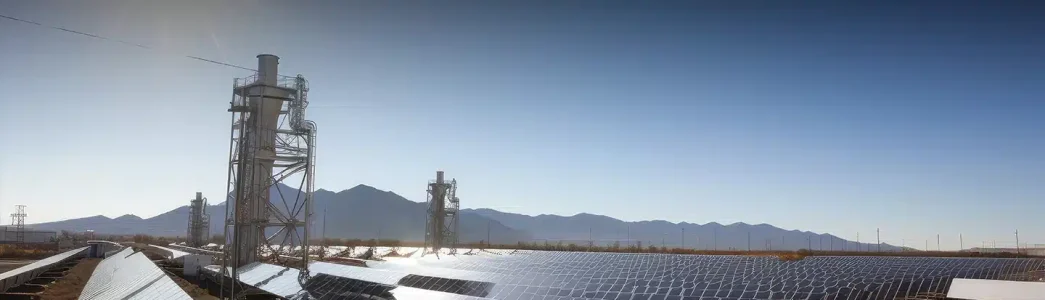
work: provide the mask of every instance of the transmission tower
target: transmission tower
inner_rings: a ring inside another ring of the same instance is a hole
[[[257,262],[269,262],[301,269],[302,281],[308,278],[308,250],[314,185],[316,123],[304,119],[307,105],[308,84],[303,76],[289,77],[278,75],[278,56],[261,53],[258,57],[258,72],[252,76],[234,80],[230,111],[232,116],[226,209],[224,229],[226,239],[223,253],[222,286],[225,291],[225,276],[238,277],[238,268]],[[297,187],[295,192],[282,186]]]
[[[190,201],[190,213],[187,232],[187,244],[191,247],[202,247],[208,243],[210,230],[209,215],[206,211],[207,203],[207,199],[203,197],[201,192],[197,192],[195,198]]]
[[[24,226],[25,218],[27,215],[24,210],[25,205],[16,205],[16,212],[11,214],[11,223],[15,228],[15,240],[19,243],[24,243],[25,237],[25,230]]]
[[[425,245],[422,254],[429,253],[437,253],[444,247],[451,247],[450,253],[455,254],[458,241],[458,218],[459,200],[456,196],[457,181],[453,179],[448,183],[444,181],[444,175],[443,171],[436,171],[436,179],[428,184],[427,196],[428,211],[426,225]]]

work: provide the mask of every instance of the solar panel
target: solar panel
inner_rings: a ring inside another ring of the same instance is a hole
[[[4,292],[11,288],[19,286],[45,272],[49,269],[56,265],[76,258],[85,256],[88,248],[84,247],[71,250],[43,259],[39,260],[9,271],[0,274],[0,292]]]
[[[155,245],[148,245],[151,247],[163,253],[166,259],[171,260],[177,260],[182,257],[189,254],[189,253],[182,251],[161,246]]]
[[[145,255],[130,248],[127,248],[101,261],[97,266],[82,291],[79,299],[192,299],[183,290],[149,259]]]

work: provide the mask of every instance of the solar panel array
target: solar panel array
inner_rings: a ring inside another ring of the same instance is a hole
[[[400,284],[403,279],[412,276],[408,273],[334,264],[322,262],[310,263],[311,278],[302,284],[299,280],[299,270],[265,263],[253,263],[238,269],[238,281],[276,296],[290,299],[364,299],[373,296],[386,299],[408,300],[413,299],[436,299],[459,300],[480,299],[473,297],[440,291],[434,285],[424,289],[414,288]],[[211,276],[219,276],[220,266],[208,266],[203,269]]]
[[[96,267],[81,293],[79,299],[177,299],[193,299],[185,292],[159,268],[141,252],[134,252],[132,248],[127,248],[101,261]]]
[[[890,299],[917,296],[943,297],[953,278],[1016,280],[1032,280],[1045,274],[1045,259],[874,257],[809,257],[799,261],[782,261],[774,257],[594,253],[521,251],[512,255],[451,256],[440,258],[407,259],[408,263],[382,262],[368,263],[368,268],[317,262],[310,265],[314,276],[302,286],[297,280],[297,270],[262,264],[242,269],[240,281],[291,299],[309,297],[325,299],[349,299],[370,296],[401,299],[658,299]]]
[[[38,276],[54,266],[73,259],[85,256],[88,248],[84,247],[71,250],[43,259],[39,260],[9,271],[0,274],[0,292],[4,292],[11,288],[19,286]]]
[[[521,252],[510,256],[463,257],[452,259],[420,261],[422,266],[433,266],[495,274],[508,280],[496,282],[486,297],[498,299],[536,299],[559,298],[610,299],[889,299],[946,292],[952,278],[1027,280],[1045,270],[1045,260],[1036,259],[878,257],[809,257],[799,261],[782,261],[773,257],[594,253],[562,252]]]

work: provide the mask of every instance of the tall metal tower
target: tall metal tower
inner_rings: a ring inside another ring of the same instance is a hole
[[[458,239],[458,218],[459,200],[456,196],[457,181],[453,179],[448,183],[444,181],[444,171],[437,171],[435,180],[428,183],[428,198],[427,196],[428,211],[426,225],[425,245],[424,253],[436,253],[444,247],[450,247],[453,254],[456,250]]]
[[[195,198],[190,201],[190,213],[187,232],[187,244],[191,247],[202,247],[208,243],[210,230],[209,215],[206,211],[207,203],[207,199],[203,197],[201,192],[197,192]]]
[[[24,226],[25,218],[27,215],[24,210],[25,205],[16,205],[16,212],[11,214],[11,223],[15,228],[16,241],[20,243],[24,243],[25,237],[25,230]]]
[[[300,268],[302,276],[308,277],[308,250],[314,186],[316,123],[304,119],[307,105],[308,84],[303,76],[289,77],[278,75],[278,56],[261,53],[258,57],[258,72],[250,77],[234,80],[231,106],[232,120],[228,175],[228,198],[226,202],[225,237],[223,272],[231,271],[235,277],[239,267],[256,262],[263,261]],[[297,188],[297,192],[288,190],[283,185]]]

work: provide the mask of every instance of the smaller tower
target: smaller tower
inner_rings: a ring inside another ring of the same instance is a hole
[[[428,183],[428,197],[427,201],[428,209],[426,226],[425,245],[423,253],[436,253],[444,247],[450,247],[453,254],[456,250],[458,239],[458,218],[459,200],[456,196],[456,190],[457,184],[455,178],[448,182],[444,181],[444,171],[437,171],[436,175],[436,179]]]
[[[201,247],[207,244],[209,237],[209,216],[206,212],[207,203],[207,199],[203,197],[201,192],[197,192],[195,198],[190,201],[190,211],[187,234],[187,245],[190,247]]]
[[[25,233],[24,226],[25,218],[27,215],[24,210],[25,205],[16,205],[16,212],[11,214],[11,223],[15,228],[15,240],[19,243],[24,243],[25,239]]]

